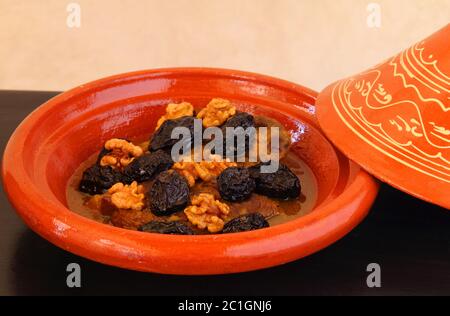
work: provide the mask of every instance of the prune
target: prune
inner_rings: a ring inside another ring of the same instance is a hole
[[[300,182],[297,176],[284,164],[280,163],[277,171],[268,173],[261,172],[261,164],[256,165],[248,169],[253,179],[255,179],[256,187],[255,192],[274,198],[285,199],[295,198],[299,196],[301,189]]]
[[[160,221],[152,221],[140,227],[139,230],[140,231],[152,233],[168,234],[187,235],[193,235],[194,233],[190,227],[183,223],[179,221],[168,222]]]
[[[169,215],[185,208],[190,201],[189,192],[189,187],[184,177],[172,170],[168,170],[161,173],[157,176],[152,184],[148,193],[149,203],[150,208],[153,213],[158,216]]]
[[[244,129],[255,126],[255,121],[254,117],[250,114],[245,112],[238,112],[233,116],[227,119],[227,120],[222,126],[222,128],[231,127],[235,128],[236,127],[241,127]]]
[[[245,131],[249,128],[255,128],[255,121],[253,116],[244,112],[240,112],[235,115],[229,118],[221,127],[224,143],[223,155],[229,157],[231,154],[234,157],[239,154],[241,156],[247,153],[249,149],[250,137],[248,132]],[[243,128],[235,130],[231,137],[227,135],[226,128],[236,128],[241,127]],[[244,138],[244,148],[238,153],[239,143],[243,136]]]
[[[122,182],[122,174],[118,171],[109,166],[99,166],[98,164],[94,164],[83,172],[82,178],[79,185],[79,190],[92,195],[104,193],[108,189],[113,185],[118,182]]]
[[[185,127],[189,129],[191,135],[190,139],[185,141],[192,145],[194,138],[194,122],[195,118],[191,116],[186,116],[171,120],[166,120],[156,131],[150,140],[149,151],[153,152],[161,149],[165,151],[170,153],[173,145],[179,141],[179,139],[172,139],[171,135],[173,130],[178,127]]]
[[[129,165],[124,168],[123,174],[123,178],[125,183],[130,183],[134,181],[141,182],[147,181],[152,179],[158,174],[163,171],[168,170],[174,164],[169,154],[161,150],[159,150],[154,152],[145,154],[141,156],[134,159]]]
[[[235,202],[242,201],[250,197],[255,188],[255,182],[246,168],[240,167],[229,167],[222,172],[219,176],[217,180],[219,192],[222,198],[228,201]]]
[[[244,215],[235,218],[225,224],[222,233],[232,233],[248,231],[269,227],[269,223],[267,221],[264,216],[259,213],[252,213]]]

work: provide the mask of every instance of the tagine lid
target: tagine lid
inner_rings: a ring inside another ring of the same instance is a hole
[[[339,149],[373,175],[383,181],[407,193],[450,210],[450,23],[442,29],[386,61],[366,71],[334,83],[324,89],[317,98],[317,112],[319,123],[325,134]]]

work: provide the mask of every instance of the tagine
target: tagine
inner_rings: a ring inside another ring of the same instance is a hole
[[[193,105],[187,102],[171,103],[166,106],[165,113],[157,122],[154,133],[141,139],[131,140],[118,137],[107,140],[100,152],[83,163],[74,174],[67,190],[69,209],[100,222],[124,228],[146,232],[184,235],[240,232],[264,228],[297,217],[310,211],[314,204],[314,177],[310,169],[290,151],[291,136],[282,125],[273,119],[240,111],[228,100],[215,98],[196,113]],[[186,137],[173,137],[180,127],[180,134]],[[196,131],[200,131],[200,141],[196,140]]]

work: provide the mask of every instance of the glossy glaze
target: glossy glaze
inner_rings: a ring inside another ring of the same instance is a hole
[[[318,119],[326,135],[348,156],[380,179],[414,196],[450,209],[450,29],[450,24],[441,30],[390,59],[364,72],[337,82],[326,88],[318,97]]]
[[[33,230],[56,245],[71,252],[103,263],[136,270],[178,274],[211,274],[247,271],[271,266],[297,259],[319,250],[342,237],[364,218],[377,193],[378,185],[374,179],[338,153],[317,128],[314,103],[316,95],[313,91],[288,82],[256,74],[220,69],[184,68],[135,72],[106,78],[75,88],[52,99],[40,107],[24,120],[12,136],[4,153],[2,174],[8,196],[18,213]],[[318,203],[311,213],[287,223],[256,231],[236,234],[203,236],[170,236],[129,231],[95,222],[69,211],[66,206],[65,193],[67,182],[79,164],[97,150],[105,140],[113,136],[131,137],[153,129],[163,107],[153,106],[179,100],[187,100],[201,105],[214,96],[227,98],[238,104],[239,108],[273,116],[291,130],[298,145],[294,149],[313,171],[318,181]]]

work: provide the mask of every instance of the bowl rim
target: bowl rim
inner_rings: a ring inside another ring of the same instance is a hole
[[[280,240],[299,234],[301,230],[315,225],[323,227],[322,234],[308,237],[316,241],[317,245],[305,250],[303,256],[317,251],[329,245],[347,233],[365,217],[378,191],[378,182],[363,170],[359,170],[345,190],[332,201],[314,208],[310,213],[282,224],[258,230],[238,233],[185,236],[137,232],[100,223],[77,214],[65,207],[61,210],[62,203],[56,203],[37,190],[29,190],[27,184],[33,181],[26,172],[22,163],[23,159],[18,159],[23,142],[35,122],[49,110],[73,96],[116,82],[126,80],[138,80],[142,77],[191,73],[219,75],[226,77],[262,82],[309,97],[315,101],[318,93],[310,89],[281,79],[250,72],[218,68],[190,67],[179,67],[135,71],[114,75],[83,84],[60,94],[49,100],[29,114],[15,130],[7,143],[2,159],[2,171],[3,185],[8,198],[18,213],[31,229],[58,246],[77,254],[104,263],[137,270],[181,274],[205,274],[192,271],[187,273],[136,265],[132,260],[144,256],[152,256],[165,257],[154,245],[164,244],[164,247],[177,247],[176,253],[181,253],[186,246],[191,250],[193,245],[200,248],[208,248],[213,244],[223,251],[211,255],[217,258],[234,257],[229,247],[248,244],[252,244],[276,237]],[[269,253],[286,252],[295,245],[287,245],[281,249],[272,249],[263,253],[256,252],[255,256]],[[253,270],[255,268],[243,269],[237,267],[219,273]],[[93,230],[88,234],[99,239],[94,240],[85,235],[85,230]],[[316,120],[312,124],[323,134]],[[279,263],[294,260],[287,257]],[[274,264],[263,264],[259,267],[266,267]],[[323,221],[331,217],[332,221]],[[332,227],[334,221],[336,226]]]

